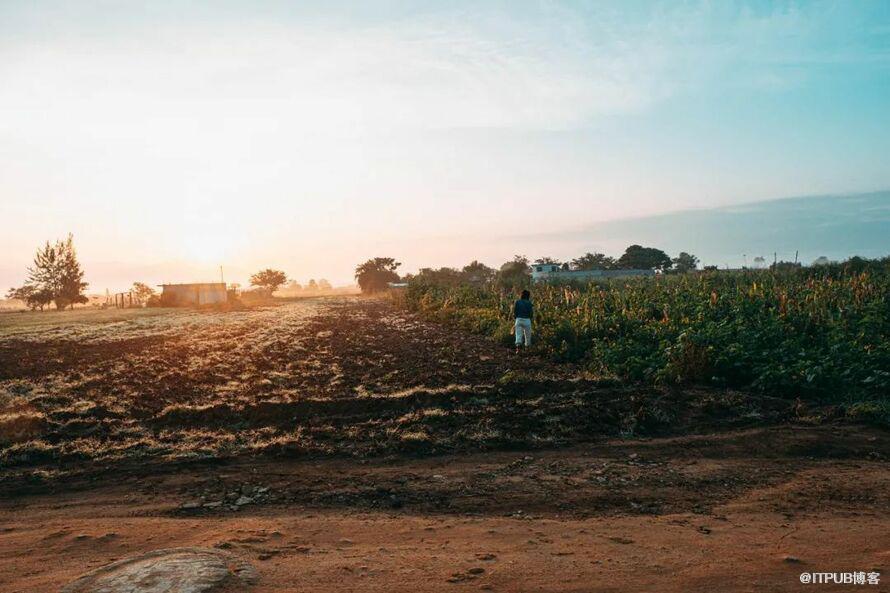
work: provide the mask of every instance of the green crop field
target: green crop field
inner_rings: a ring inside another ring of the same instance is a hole
[[[890,383],[890,260],[876,261],[855,260],[842,264],[775,272],[767,270],[708,272],[575,285],[533,285],[535,350],[559,360],[581,364],[589,371],[600,376],[665,385],[689,383],[746,389],[764,394],[842,405],[847,414],[884,423],[890,421],[890,407],[887,396]],[[507,344],[511,341],[512,305],[517,292],[493,286],[441,286],[421,278],[414,280],[399,300],[408,307],[436,319],[491,336]]]

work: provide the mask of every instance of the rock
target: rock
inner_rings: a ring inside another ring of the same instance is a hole
[[[257,579],[257,574],[253,567],[230,554],[219,550],[200,548],[179,548],[158,550],[117,561],[85,574],[63,588],[61,593],[146,593],[163,591],[167,593],[210,593],[226,590],[246,591]]]
[[[481,567],[473,567],[468,570],[467,573],[473,575],[477,575],[485,573],[485,569]]]
[[[206,508],[217,508],[221,506],[222,506],[223,502],[219,501],[214,501],[212,502],[208,502],[203,505]]]
[[[180,509],[185,510],[193,510],[201,507],[202,505],[200,501],[190,501],[180,505]]]
[[[786,555],[782,557],[783,562],[790,563],[800,563],[801,561],[799,558],[791,555]]]
[[[252,504],[254,501],[254,499],[246,496],[241,496],[236,500],[234,504],[239,507],[245,505]]]

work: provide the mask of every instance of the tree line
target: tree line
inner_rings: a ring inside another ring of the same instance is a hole
[[[442,267],[438,269],[422,268],[415,274],[398,275],[397,270],[402,264],[391,257],[377,257],[360,264],[355,271],[355,278],[364,293],[378,292],[387,289],[391,283],[406,282],[420,280],[442,285],[456,286],[462,284],[478,285],[495,282],[507,287],[524,285],[530,282],[532,267],[547,264],[558,265],[563,269],[576,271],[641,269],[683,273],[697,269],[699,262],[698,257],[683,251],[677,257],[671,258],[663,250],[631,244],[618,259],[601,253],[587,253],[568,262],[561,262],[551,257],[541,257],[532,261],[519,254],[496,270],[476,260],[461,268]]]

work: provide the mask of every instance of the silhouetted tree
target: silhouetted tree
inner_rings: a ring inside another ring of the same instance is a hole
[[[145,302],[157,293],[155,290],[146,284],[141,282],[134,282],[131,291],[140,302]]]
[[[561,264],[558,260],[548,256],[544,257],[540,257],[532,262],[536,265],[547,264]]]
[[[43,310],[46,306],[52,302],[52,296],[48,291],[40,289],[32,284],[26,284],[21,287],[15,288],[10,288],[5,298],[20,300],[24,302],[26,306],[33,310]]]
[[[618,260],[617,264],[620,269],[640,269],[667,270],[672,266],[672,262],[669,256],[664,252],[656,248],[643,247],[639,245],[632,245],[627,248],[625,252]]]
[[[770,265],[770,270],[774,271],[783,272],[791,271],[799,269],[803,266],[800,262],[779,261],[775,263]]]
[[[28,279],[23,287],[14,290],[24,297],[30,307],[43,309],[49,302],[55,302],[56,308],[61,309],[79,303],[85,303],[89,301],[83,293],[88,285],[83,279],[84,273],[77,258],[73,242],[73,237],[70,233],[66,240],[58,240],[53,244],[47,243],[37,250],[32,266],[28,268]]]
[[[73,235],[69,234],[65,241],[57,242],[57,255],[59,267],[59,278],[60,290],[55,300],[57,308],[72,307],[76,304],[86,303],[90,301],[83,292],[89,284],[83,281],[84,273],[77,258],[73,242]]]
[[[572,260],[572,268],[576,270],[607,270],[614,269],[616,262],[614,258],[601,253],[588,253],[578,258]]]
[[[441,286],[458,286],[466,281],[461,271],[454,268],[447,267],[443,267],[438,269],[430,268],[421,268],[413,278],[414,280]]]
[[[256,286],[265,290],[271,295],[281,286],[287,281],[286,275],[283,271],[267,268],[256,273],[251,276],[250,281],[251,285]]]
[[[465,281],[471,284],[485,284],[493,281],[497,277],[497,272],[492,268],[474,259],[470,264],[464,266],[461,272]]]
[[[356,267],[355,274],[355,278],[363,292],[368,293],[372,293],[385,290],[390,282],[398,282],[400,278],[395,270],[402,264],[391,257],[376,257],[365,262]]]
[[[688,272],[696,269],[700,260],[695,256],[686,252],[682,252],[676,257],[672,261],[675,270],[682,273]]]
[[[498,274],[498,283],[505,288],[524,286],[529,284],[531,280],[529,261],[525,256],[517,255],[512,260],[502,265]]]

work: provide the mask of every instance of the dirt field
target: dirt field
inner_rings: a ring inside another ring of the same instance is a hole
[[[85,571],[140,551],[179,546],[216,546],[242,555],[260,570],[256,591],[691,591],[890,590],[890,574],[877,586],[800,585],[800,572],[890,571],[890,439],[885,431],[836,422],[831,408],[810,408],[794,401],[693,389],[661,390],[620,385],[533,357],[519,357],[480,338],[426,323],[377,300],[342,298],[293,302],[275,307],[230,313],[154,310],[0,315],[0,548],[0,592],[51,592]]]

